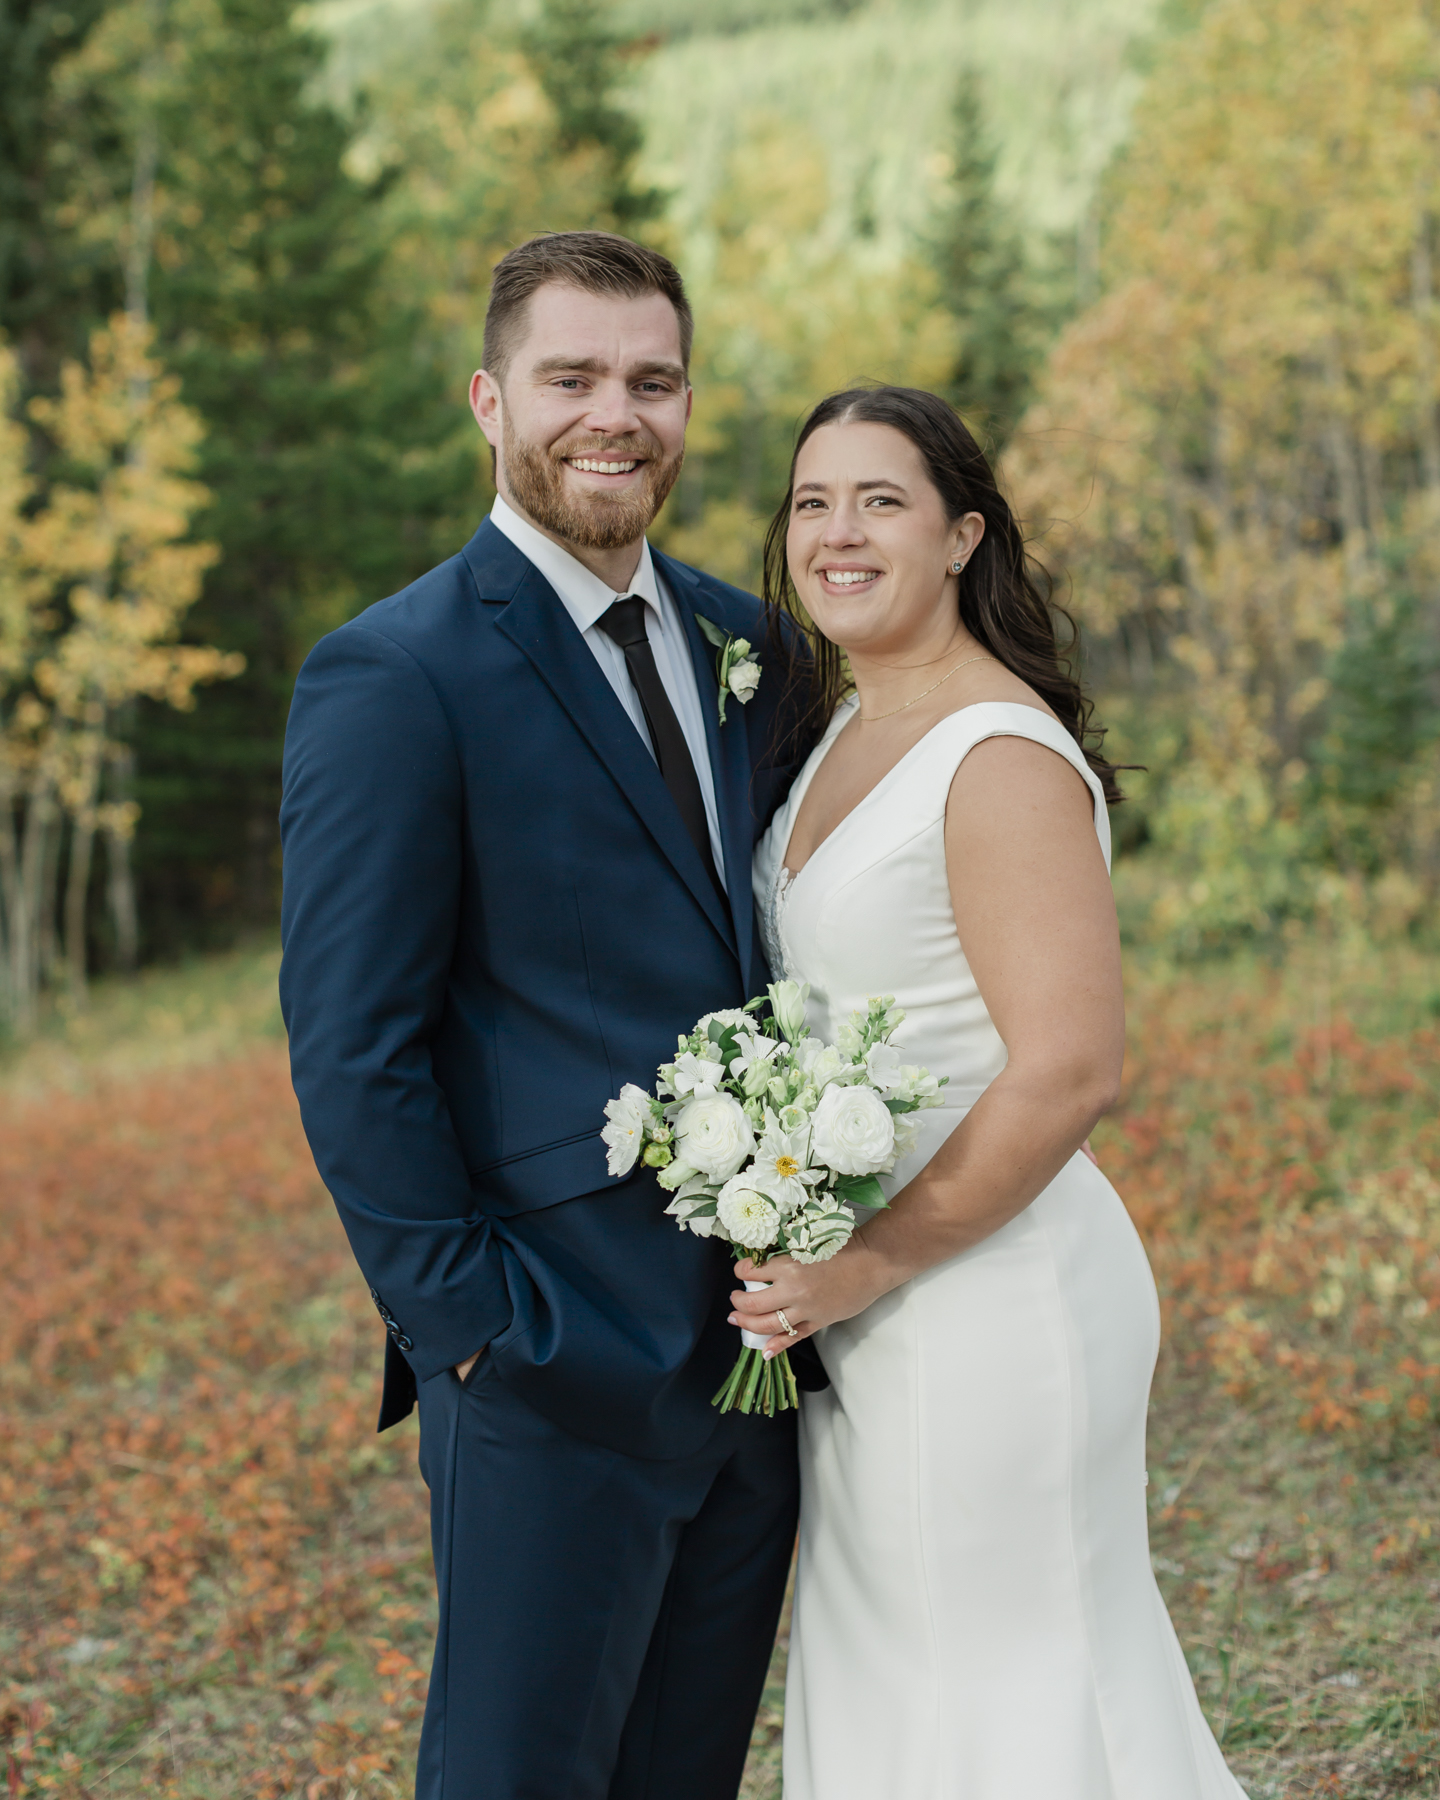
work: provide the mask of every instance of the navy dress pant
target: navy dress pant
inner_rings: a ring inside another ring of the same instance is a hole
[[[430,1489],[440,1623],[417,1772],[417,1800],[735,1800],[778,1620],[792,1550],[798,1503],[793,1412],[774,1419],[724,1414],[706,1446],[677,1460],[639,1459],[572,1436],[517,1398],[484,1354],[464,1384],[450,1370],[420,1385],[420,1467]]]

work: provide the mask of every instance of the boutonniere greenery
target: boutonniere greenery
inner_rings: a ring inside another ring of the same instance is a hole
[[[694,615],[704,636],[717,649],[718,713],[720,725],[725,725],[728,699],[733,695],[740,705],[748,704],[757,689],[762,673],[760,662],[753,657],[749,640],[728,632],[700,613]]]

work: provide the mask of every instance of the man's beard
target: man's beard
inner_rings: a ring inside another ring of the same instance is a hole
[[[677,480],[684,457],[683,449],[670,459],[664,458],[658,441],[647,433],[606,440],[589,437],[566,441],[547,450],[521,438],[513,431],[508,413],[503,416],[503,462],[508,485],[521,510],[546,531],[583,548],[605,550],[621,548],[642,539]],[[612,462],[641,458],[644,470],[639,488],[623,493],[568,493],[564,487],[563,460],[579,456]]]

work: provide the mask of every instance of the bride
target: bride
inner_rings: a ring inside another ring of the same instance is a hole
[[[916,390],[877,387],[829,397],[807,419],[767,547],[767,601],[811,622],[812,686],[821,738],[757,852],[755,883],[773,972],[809,984],[809,1026],[825,1039],[870,995],[893,992],[908,1016],[898,1036],[907,1059],[949,1076],[945,1107],[918,1114],[920,1139],[886,1186],[893,1198],[832,1261],[804,1268],[780,1257],[763,1268],[769,1291],[735,1294],[732,1322],[771,1334],[770,1353],[813,1334],[833,1385],[803,1399],[800,1562],[786,1704],[784,1790],[797,1800],[1244,1800],[1206,1725],[1148,1560],[1144,1454],[1146,1406],[1160,1330],[1155,1284],[1118,1194],[1080,1150],[1118,1091],[1124,1046],[1120,954],[1109,881],[1106,801],[1120,798],[1082,693],[1058,656],[1050,612],[1028,570],[1020,532],[975,441],[944,402]]]

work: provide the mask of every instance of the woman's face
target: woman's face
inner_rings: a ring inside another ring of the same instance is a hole
[[[951,562],[968,559],[983,534],[984,520],[977,512],[951,522],[917,449],[903,433],[887,425],[858,421],[825,425],[811,434],[799,453],[787,543],[789,567],[798,596],[822,634],[848,651],[881,656],[948,641],[958,623],[958,588]]]

